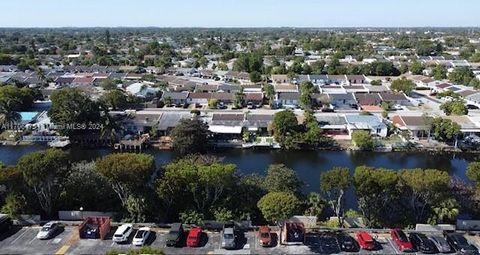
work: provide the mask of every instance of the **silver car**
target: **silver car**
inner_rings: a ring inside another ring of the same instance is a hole
[[[448,253],[452,252],[452,248],[442,236],[430,236],[429,238],[434,244],[439,252],[444,253]]]

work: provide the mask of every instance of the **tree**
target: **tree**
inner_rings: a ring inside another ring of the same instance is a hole
[[[419,62],[416,61],[411,65],[410,70],[414,75],[419,75],[423,74],[423,70],[425,69],[423,65]]]
[[[9,215],[11,218],[15,218],[24,212],[27,207],[26,200],[24,196],[20,194],[14,193],[10,193],[6,196],[4,205],[2,206],[0,211],[5,214]]]
[[[34,191],[38,199],[38,201],[41,207],[48,216],[51,216],[53,205],[57,196],[59,195],[59,186],[69,170],[69,164],[67,155],[63,151],[56,149],[47,149],[49,150],[30,153],[25,155],[20,158],[17,164],[17,168],[22,172],[25,181]]]
[[[303,183],[299,179],[295,171],[289,168],[282,164],[274,164],[270,165],[267,171],[267,174],[264,180],[264,188],[270,192],[287,192],[295,194],[300,194]]]
[[[327,205],[327,201],[326,201],[322,198],[320,194],[316,193],[311,193],[307,196],[306,205],[306,209],[304,214],[310,216],[315,216],[318,218],[317,219],[321,217],[323,213],[323,212]]]
[[[395,91],[399,92],[400,91],[405,93],[406,94],[410,94],[413,90],[415,88],[415,84],[410,80],[405,78],[405,77],[400,78],[402,79],[397,79],[392,82],[390,88]]]
[[[431,133],[436,140],[444,142],[452,141],[454,139],[461,133],[459,124],[456,123],[448,119],[444,119],[439,117],[438,118],[434,118],[431,122],[430,127]]]
[[[271,84],[264,84],[263,86],[263,90],[265,94],[265,95],[269,100],[270,107],[273,103],[275,94],[275,90],[273,85]]]
[[[260,72],[256,71],[252,71],[249,75],[250,81],[256,83],[262,81],[262,77]]]
[[[434,205],[442,199],[448,191],[448,187],[450,180],[450,178],[447,172],[433,169],[415,169],[411,170],[405,170],[400,172],[401,179],[410,190],[409,195],[410,206],[416,221],[419,222],[425,219],[426,210],[428,205]]]
[[[107,106],[112,108],[113,110],[122,109],[127,105],[127,97],[122,91],[118,90],[109,90],[101,97],[101,101],[107,105]]]
[[[443,110],[446,115],[467,115],[468,113],[468,109],[466,106],[464,101],[460,99],[455,99],[453,100],[447,101],[444,103],[440,105],[440,109]]]
[[[468,85],[475,76],[472,70],[469,69],[471,68],[465,67],[458,67],[460,68],[455,68],[448,76],[448,78],[451,82],[459,84]]]
[[[155,162],[153,156],[145,154],[125,153],[120,153],[116,154],[110,154],[96,161],[96,171],[108,180],[112,188],[119,198],[124,208],[127,209],[131,219],[138,219],[144,212],[138,209],[144,209],[133,205],[132,204],[138,199],[142,199],[139,194],[144,190],[145,185],[149,183],[155,168]]]
[[[480,80],[476,78],[473,78],[468,85],[477,89],[479,89],[480,87]]]
[[[383,226],[386,222],[388,226],[394,224],[400,212],[397,201],[395,199],[398,193],[397,188],[398,176],[396,171],[384,169],[377,169],[364,166],[356,167],[353,177],[353,182],[358,201],[359,208],[368,226]]]
[[[312,94],[314,91],[314,84],[309,81],[305,81],[300,84],[300,104],[303,109],[311,109],[312,105]]]
[[[288,219],[294,215],[298,212],[301,206],[301,202],[294,194],[286,192],[270,192],[264,196],[258,201],[257,205],[264,217],[267,221],[277,223]]]
[[[374,146],[374,141],[368,131],[361,130],[357,130],[352,133],[352,140],[356,146],[362,150],[372,150]]]
[[[189,224],[199,226],[203,225],[204,221],[204,215],[194,210],[187,210],[187,211],[180,213],[180,216],[179,218],[183,224]]]
[[[477,184],[477,188],[480,187],[480,162],[472,162],[468,164],[466,174],[469,179]]]
[[[100,87],[101,87],[105,90],[113,90],[117,89],[117,85],[115,81],[111,79],[105,79],[100,82]]]
[[[274,116],[272,124],[272,129],[274,136],[275,140],[283,147],[288,149],[294,146],[289,143],[290,139],[296,134],[298,127],[298,121],[295,114],[292,111],[286,110],[285,111],[277,112]]]
[[[429,224],[435,225],[439,224],[450,223],[456,219],[460,212],[458,203],[455,199],[449,198],[450,199],[446,199],[439,203],[432,205],[432,209],[431,207],[432,212],[432,216],[428,219]]]
[[[217,99],[211,98],[212,99],[208,99],[208,107],[211,109],[216,109],[218,107],[218,103],[219,103]]]
[[[48,115],[51,119],[53,123],[61,128],[59,131],[63,134],[68,135],[78,132],[86,131],[86,126],[92,123],[97,123],[100,118],[100,105],[97,103],[92,101],[87,94],[79,89],[73,88],[66,88],[53,93],[51,97],[52,105],[48,111]]]
[[[108,211],[113,209],[111,208],[120,209],[117,205],[120,203],[114,191],[113,191],[106,178],[99,174],[95,169],[95,162],[89,162],[83,161],[72,164],[71,170],[65,179],[62,186],[64,191],[61,195],[62,208],[76,210],[82,206],[85,210],[95,210]]]
[[[197,211],[201,213],[207,213],[209,208],[213,208],[226,198],[225,196],[227,191],[233,184],[236,167],[234,164],[224,164],[217,162],[206,162],[200,158],[196,157],[189,157],[167,165],[163,167],[162,175],[156,180],[156,190],[158,195],[164,202],[169,211],[174,206],[181,211],[192,207]]]
[[[447,72],[446,68],[441,65],[436,65],[433,69],[432,71],[434,79],[437,80],[442,80],[447,78]]]
[[[182,119],[176,127],[172,130],[171,135],[173,142],[173,147],[174,151],[180,155],[193,154],[197,153],[204,152],[208,146],[208,140],[209,132],[207,124],[200,120],[196,119]]]
[[[320,177],[320,189],[325,195],[339,219],[339,222],[341,226],[343,225],[344,195],[346,191],[351,185],[351,180],[348,168],[344,168],[336,167],[329,171],[322,173]]]

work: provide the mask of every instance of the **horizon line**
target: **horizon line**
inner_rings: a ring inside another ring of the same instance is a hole
[[[327,26],[323,27],[307,26],[125,26],[120,26],[0,26],[0,29],[54,29],[77,28],[159,28],[163,29],[167,28],[169,29],[173,28],[186,29],[184,28],[193,29],[233,29],[237,28],[244,29],[280,28],[299,29],[336,29],[341,28],[346,29],[359,28],[372,29],[370,28],[381,29],[398,29],[405,28],[409,29],[414,28],[473,28],[477,29],[480,28],[480,25],[472,26],[406,26]]]

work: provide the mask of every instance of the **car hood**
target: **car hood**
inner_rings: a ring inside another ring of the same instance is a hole
[[[224,242],[226,246],[231,246],[235,244],[235,243],[234,239],[224,239],[223,242]]]
[[[44,238],[48,236],[50,234],[48,232],[42,231],[40,232],[38,232],[37,235],[38,238]]]
[[[173,241],[177,240],[179,236],[174,234],[167,234],[167,238],[166,236],[167,241]]]

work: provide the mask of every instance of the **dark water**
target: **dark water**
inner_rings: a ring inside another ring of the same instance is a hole
[[[400,152],[391,152],[387,153],[371,152],[325,151],[292,151],[246,150],[230,149],[214,152],[218,156],[224,158],[224,162],[236,164],[240,172],[247,174],[253,173],[264,174],[270,164],[282,163],[296,171],[301,180],[305,182],[304,192],[318,192],[320,175],[324,171],[328,170],[336,166],[347,167],[353,172],[356,166],[366,165],[368,166],[395,169],[430,168],[448,171],[450,175],[466,180],[465,170],[469,162],[478,160],[480,155],[463,153],[456,153]],[[39,150],[46,149],[42,146],[10,147],[2,146],[0,150],[0,160],[6,164],[15,164],[19,157],[26,153]],[[73,160],[92,160],[112,152],[108,149],[87,149],[73,148],[68,150]],[[146,152],[154,155],[158,166],[168,163],[173,157],[172,152],[153,150]],[[348,194],[347,201],[348,207],[356,207],[353,191]]]

